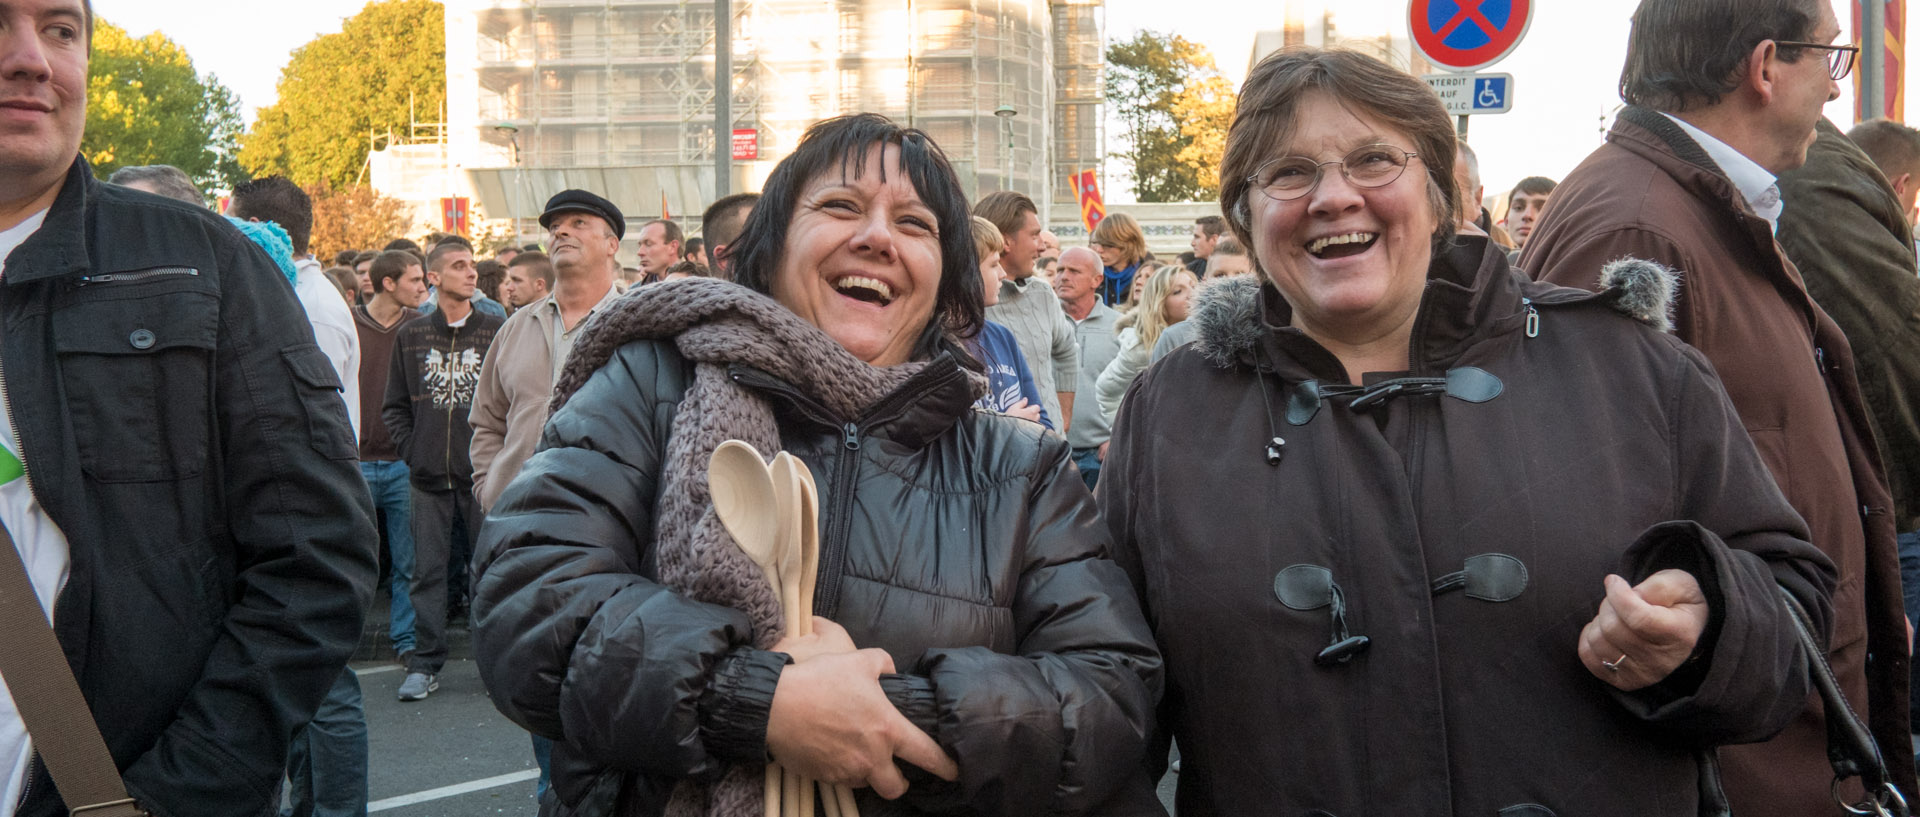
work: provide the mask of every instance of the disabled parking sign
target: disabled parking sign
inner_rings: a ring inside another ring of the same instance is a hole
[[[1511,110],[1514,79],[1510,73],[1445,73],[1427,75],[1423,78],[1435,92],[1450,115],[1459,116],[1506,113]]]
[[[1492,65],[1509,55],[1523,38],[1530,23],[1531,0],[1409,0],[1409,25],[1412,41],[1423,57],[1440,69],[1456,72],[1472,72]]]

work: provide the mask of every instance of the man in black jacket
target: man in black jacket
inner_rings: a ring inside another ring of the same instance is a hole
[[[382,417],[410,471],[414,570],[409,594],[415,611],[416,648],[407,656],[407,676],[398,690],[399,701],[420,701],[437,689],[437,675],[447,658],[448,582],[450,565],[463,565],[473,550],[482,516],[473,492],[473,473],[469,453],[472,431],[468,419],[484,359],[503,320],[473,307],[477,276],[470,247],[459,241],[438,244],[429,255],[427,264],[437,278],[437,309],[401,326],[392,357]]]
[[[310,718],[357,643],[376,568],[370,499],[355,470],[355,447],[336,372],[316,345],[292,288],[271,260],[217,215],[197,207],[97,182],[78,149],[83,128],[91,12],[80,0],[11,0],[0,5],[0,258],[0,394],[5,396],[5,456],[0,458],[0,511],[126,786],[146,811],[161,817],[255,817],[276,807],[290,734]],[[24,817],[51,817],[92,804],[64,803],[23,729],[10,693],[0,703],[0,801]]]

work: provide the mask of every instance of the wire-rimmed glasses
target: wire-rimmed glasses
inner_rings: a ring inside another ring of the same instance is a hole
[[[1277,201],[1289,201],[1305,195],[1314,190],[1322,179],[1325,165],[1340,165],[1343,177],[1353,186],[1371,189],[1391,184],[1403,174],[1407,165],[1419,155],[1388,144],[1372,144],[1356,148],[1340,160],[1317,162],[1302,156],[1288,156],[1272,159],[1262,165],[1246,180]]]

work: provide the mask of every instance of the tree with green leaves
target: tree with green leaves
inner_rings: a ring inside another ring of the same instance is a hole
[[[407,134],[414,119],[431,122],[440,120],[446,97],[444,7],[433,0],[383,0],[371,3],[344,24],[340,32],[323,35],[296,50],[280,77],[275,104],[259,109],[253,129],[245,138],[240,161],[255,175],[281,174],[302,185],[324,183],[340,189],[360,183],[364,164],[376,138]]]
[[[205,190],[229,188],[246,176],[238,164],[239,139],[244,127],[236,95],[212,75],[197,75],[187,51],[157,31],[135,40],[122,29],[104,20],[96,21],[89,67],[87,116],[81,151],[103,179],[121,167],[160,164],[176,166]]]
[[[1220,74],[1207,48],[1177,35],[1142,30],[1129,40],[1113,43],[1107,50],[1107,99],[1125,128],[1127,148],[1117,154],[1132,166],[1135,196],[1144,203],[1217,199],[1219,165],[1236,98],[1230,83]]]

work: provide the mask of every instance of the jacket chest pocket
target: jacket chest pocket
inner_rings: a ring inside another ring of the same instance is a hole
[[[211,420],[211,371],[218,329],[217,299],[196,274],[185,273],[150,283],[104,283],[97,288],[83,287],[52,316],[53,341],[82,468],[90,477],[103,482],[146,482],[179,480],[199,476],[206,468]]]

